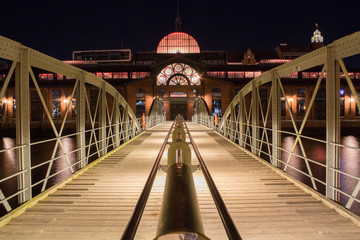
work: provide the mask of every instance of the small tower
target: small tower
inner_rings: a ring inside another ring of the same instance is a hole
[[[256,64],[256,60],[254,54],[249,48],[246,52],[245,54],[244,52],[244,57],[242,61],[242,64],[245,65],[254,65]]]
[[[179,0],[177,2],[177,16],[175,22],[175,30],[176,32],[180,32],[181,30],[181,21],[179,13]]]
[[[312,37],[311,38],[311,43],[312,47],[314,50],[323,46],[323,36],[322,36],[320,31],[318,29],[318,25],[316,22],[315,27],[316,25],[316,30],[314,32]]]

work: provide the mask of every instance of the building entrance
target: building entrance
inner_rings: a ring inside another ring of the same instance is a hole
[[[175,120],[175,117],[179,114],[181,114],[183,116],[184,120],[187,120],[187,104],[185,103],[171,103],[170,106],[170,114],[171,120]]]

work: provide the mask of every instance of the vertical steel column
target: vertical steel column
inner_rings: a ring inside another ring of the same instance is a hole
[[[22,173],[17,177],[18,185],[18,190],[22,192],[18,196],[18,200],[20,204],[32,198],[31,179],[31,165],[30,142],[30,108],[29,104],[30,100],[29,87],[29,48],[21,48],[19,53],[20,55],[20,60],[16,67],[15,80],[16,111],[16,146],[23,146],[16,151],[18,171]]]
[[[230,121],[229,128],[229,132],[230,136],[226,136],[232,141],[234,141],[235,137],[234,134],[235,136],[235,118],[236,120],[235,114],[235,110],[233,104],[231,104],[230,107],[231,107],[231,111],[229,121]]]
[[[253,83],[252,88],[252,97],[251,102],[252,100],[252,148],[251,146],[252,153],[256,154],[257,155],[259,151],[258,149],[259,145],[259,110],[258,91],[257,86],[255,86],[255,83]]]
[[[126,106],[124,110],[124,114],[123,121],[125,123],[121,125],[124,126],[125,124],[125,126],[124,130],[122,130],[125,135],[124,137],[125,141],[128,141],[130,139],[129,122],[128,107],[130,106]]]
[[[113,131],[115,144],[114,142],[114,148],[116,148],[120,146],[120,126],[119,128],[120,123],[119,120],[120,116],[119,101],[120,97],[119,92],[114,98],[114,115],[112,119],[113,123]]]
[[[281,146],[281,133],[279,132],[281,129],[281,106],[280,97],[281,99],[280,88],[279,83],[277,77],[275,76],[275,72],[271,72],[272,84],[271,92],[272,100],[271,98],[272,108],[272,164],[277,167],[281,167],[281,162],[279,161],[281,158],[281,150],[279,149]]]
[[[76,121],[76,131],[77,133],[76,138],[77,150],[78,148],[77,155],[77,160],[80,161],[79,166],[79,168],[83,168],[86,164],[86,138],[85,134],[86,126],[85,124],[86,114],[85,89],[85,72],[81,72],[79,78],[78,86],[76,88],[76,108],[77,112]]]
[[[339,161],[340,157],[339,152],[339,147],[333,144],[336,143],[340,143],[340,98],[339,93],[340,85],[339,68],[339,64],[335,57],[335,51],[333,47],[326,47],[326,69],[327,73],[326,78],[326,141],[327,139],[326,148],[327,148],[326,155],[326,164],[327,168],[326,175],[326,196],[330,198],[335,201],[339,201],[339,194],[336,190],[340,185],[340,179],[339,174],[335,170],[339,169]]]
[[[106,107],[107,109],[106,102],[106,98],[105,83],[104,81],[101,85],[100,99],[99,106],[99,147],[100,155],[103,156],[105,155],[107,151],[106,140]]]
[[[238,119],[239,123],[239,145],[244,148],[246,147],[246,143],[244,142],[245,136],[245,132],[246,126],[245,128],[246,121],[244,107],[244,99],[242,95],[240,95],[239,98],[240,98],[239,105]]]

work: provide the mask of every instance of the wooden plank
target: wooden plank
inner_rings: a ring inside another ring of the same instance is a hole
[[[234,221],[241,235],[245,240],[276,239],[305,239],[320,240],[345,239],[350,240],[359,239],[360,229],[349,220],[323,204],[321,200],[314,198],[311,193],[303,191],[295,184],[275,172],[220,136],[197,124],[189,123],[189,129],[194,130],[192,134]],[[164,138],[171,123],[165,123],[125,147],[65,185],[13,220],[0,230],[0,239],[16,240],[30,239],[119,239],[129,219]],[[227,239],[222,223],[200,170],[193,173],[205,233],[211,239]],[[153,239],[156,235],[156,231],[166,175],[163,171],[159,171],[135,239]],[[198,164],[194,154],[192,154],[192,164]],[[166,164],[166,156],[162,156],[162,164]]]

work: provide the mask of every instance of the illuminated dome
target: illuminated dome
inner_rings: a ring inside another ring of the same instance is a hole
[[[157,77],[157,85],[200,85],[200,77],[196,71],[196,70],[189,66],[189,65],[182,63],[175,63],[167,66],[163,69],[162,70]]]
[[[167,35],[163,38],[161,40],[157,48],[157,53],[200,53],[200,49],[198,44],[196,40],[190,35],[186,33],[182,32],[174,32]]]

